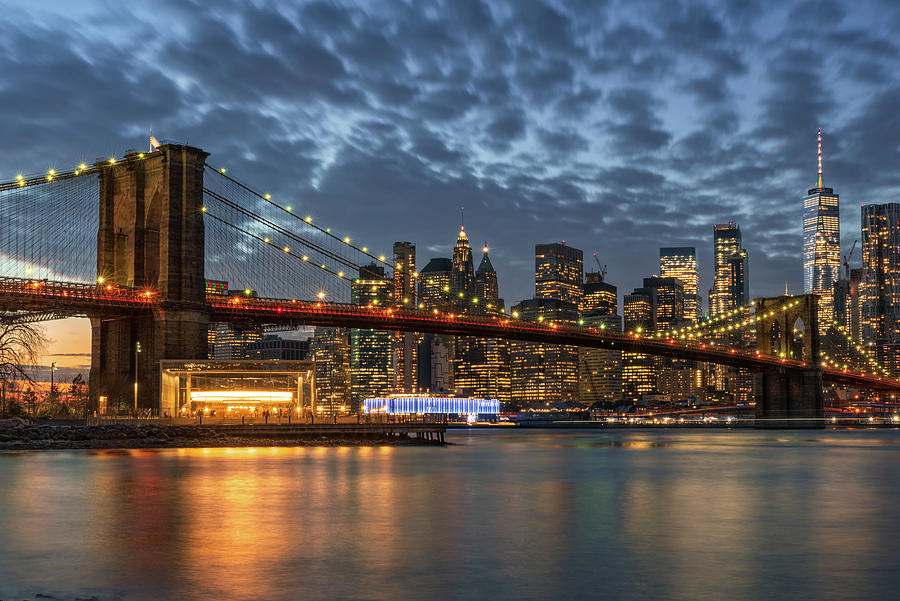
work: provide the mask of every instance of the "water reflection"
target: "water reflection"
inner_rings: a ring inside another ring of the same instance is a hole
[[[701,431],[529,432],[455,432],[451,448],[340,447],[19,453],[0,453],[0,598],[33,598],[36,592],[57,597],[237,599],[439,599],[658,598],[680,599],[883,598],[900,584],[900,546],[893,535],[900,516],[900,439],[895,432],[778,433]]]

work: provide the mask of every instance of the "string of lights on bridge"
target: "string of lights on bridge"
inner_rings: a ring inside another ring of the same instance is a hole
[[[744,327],[753,325],[763,318],[774,316],[777,309],[772,309],[765,313],[760,314],[754,313],[744,313],[753,309],[755,305],[751,304],[706,319],[700,323],[687,325],[681,328],[676,328],[655,334],[657,338],[698,338],[704,335],[720,334],[738,330]],[[782,312],[796,305],[800,302],[796,300],[781,306]]]

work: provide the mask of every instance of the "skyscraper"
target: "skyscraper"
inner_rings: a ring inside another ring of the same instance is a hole
[[[488,246],[483,246],[483,255],[475,275],[475,295],[484,310],[489,313],[503,312],[502,302],[499,296],[499,291],[497,275],[488,255]]]
[[[808,194],[803,201],[803,249],[804,293],[808,294],[813,293],[819,295],[819,331],[824,333],[825,329],[833,321],[834,285],[839,277],[840,259],[839,196],[830,188],[825,188],[823,184],[822,155],[822,137],[820,128],[818,134],[818,175],[817,186],[808,190]]]
[[[474,268],[472,250],[463,226],[461,226],[454,250],[452,260],[453,280],[451,287],[455,297],[459,299],[459,305],[464,311],[475,292]]]
[[[631,294],[624,297],[623,302],[624,331],[646,336],[653,334],[656,330],[656,318],[657,292],[655,288],[636,288]],[[624,395],[637,399],[643,393],[656,392],[656,368],[653,356],[639,353],[623,352],[622,383]]]
[[[387,331],[352,328],[350,334],[351,408],[356,412],[365,398],[376,397],[390,392],[393,386],[393,368],[392,333]],[[373,263],[359,268],[359,277],[351,283],[351,302],[358,305],[389,306],[393,303],[393,282],[385,278],[384,268]]]
[[[350,345],[348,329],[317,327],[310,342],[310,355],[313,360],[315,368],[316,406],[322,408],[324,413],[330,415],[347,411],[351,406],[351,392]]]
[[[503,340],[460,336],[455,339],[455,364],[454,387],[458,393],[464,396],[495,399],[505,403],[510,400],[510,378],[509,341]],[[499,296],[498,278],[489,258],[486,245],[483,249],[483,256],[475,275],[475,297],[468,307],[469,311],[481,313],[497,314],[503,312],[503,303]]]
[[[713,287],[709,292],[709,314],[714,317],[738,307],[744,305],[748,302],[748,272],[747,253],[741,246],[741,231],[739,225],[732,222],[714,225],[714,276]]]
[[[657,331],[668,331],[680,326],[686,321],[685,312],[685,289],[681,280],[674,277],[662,277],[655,276],[643,279],[643,287],[647,289],[654,289],[656,293],[656,305],[655,314]]]
[[[579,306],[579,310],[582,316],[595,315],[612,315],[617,313],[617,287],[602,280],[601,272],[586,272],[585,281],[582,288],[582,297]]]
[[[526,342],[512,342],[510,354],[511,362],[511,396],[513,402],[518,409],[539,402],[573,402],[577,400],[578,390],[578,347]],[[522,319],[538,322],[569,324],[577,324],[578,317],[577,304],[554,299],[535,298],[522,301],[512,307],[513,313]]]
[[[400,307],[416,307],[416,246],[409,242],[395,242],[393,246],[394,258],[393,283],[395,304]],[[394,390],[398,392],[414,392],[417,387],[417,363],[418,353],[417,344],[419,335],[409,332],[395,332],[393,336],[394,370]]]
[[[563,243],[538,244],[535,248],[535,298],[553,299],[579,305],[581,299],[583,280],[583,252],[579,249],[568,246]]]
[[[432,258],[419,274],[418,281],[418,307],[422,309],[435,309],[444,310],[450,308],[454,278],[453,265],[450,258]]]
[[[425,390],[445,392],[453,388],[453,377],[452,364],[454,356],[454,337],[445,335],[424,334],[418,346],[418,387]],[[432,258],[419,274],[418,281],[418,308],[428,310],[434,309],[445,310],[455,308],[452,292],[455,280],[452,260],[448,258]]]
[[[861,306],[862,337],[869,349],[873,346],[900,345],[900,204],[896,203],[862,205],[861,209],[862,241],[862,271],[859,285]]]
[[[664,278],[669,277],[678,278],[683,283],[684,293],[685,319],[694,322],[698,321],[702,313],[702,300],[698,293],[698,274],[695,247],[662,247],[660,251],[659,261],[660,269],[660,276]]]
[[[622,351],[578,347],[579,400],[583,403],[610,402],[618,400],[622,394]],[[582,299],[579,309],[583,325],[596,327],[603,330],[622,332],[622,319],[617,313],[617,287],[603,280],[602,272],[587,272],[585,276]]]

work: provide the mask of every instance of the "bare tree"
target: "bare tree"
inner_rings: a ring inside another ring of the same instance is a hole
[[[16,380],[33,383],[33,372],[34,368],[45,354],[48,342],[48,338],[40,325],[19,320],[14,317],[0,316],[0,385],[2,392],[0,411],[6,412],[6,403],[5,394],[9,381]]]

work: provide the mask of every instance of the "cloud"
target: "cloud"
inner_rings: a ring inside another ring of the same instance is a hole
[[[561,239],[603,256],[613,282],[626,292],[656,270],[656,244],[696,245],[704,290],[711,278],[711,225],[720,221],[739,220],[751,255],[751,294],[778,293],[787,278],[797,290],[800,200],[814,176],[816,127],[826,131],[826,178],[843,195],[844,237],[857,237],[856,201],[892,201],[898,185],[897,110],[900,58],[892,32],[900,23],[900,10],[887,3],[875,6],[831,2],[588,2],[480,0],[377,4],[349,1],[309,1],[277,8],[265,3],[224,2],[215,12],[198,3],[121,4],[50,15],[24,4],[0,16],[7,33],[0,42],[0,99],[6,115],[0,167],[7,174],[40,171],[144,146],[150,125],[162,137],[199,146],[212,153],[210,160],[257,188],[297,203],[318,219],[386,251],[396,239],[451,253],[459,205],[466,205],[466,226],[474,239],[489,238],[503,294],[511,304],[533,293],[533,244]]]

